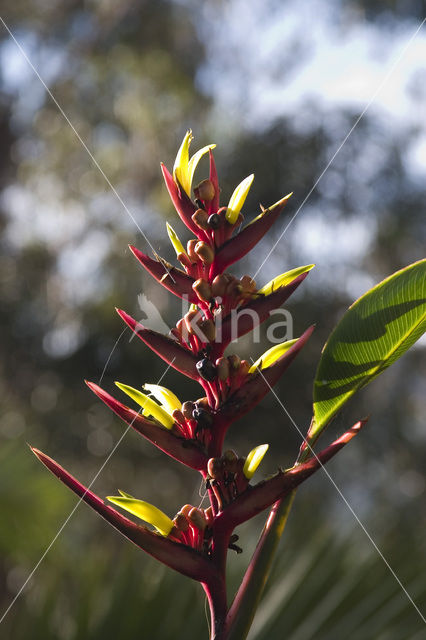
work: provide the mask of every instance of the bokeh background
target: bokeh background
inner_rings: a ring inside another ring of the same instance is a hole
[[[161,255],[172,261],[174,253],[165,238],[165,218],[185,237],[161,180],[159,162],[171,165],[186,128],[194,129],[194,147],[215,142],[224,203],[240,180],[253,171],[256,177],[245,210],[248,217],[288,192],[295,192],[281,223],[234,273],[256,273],[259,284],[290,268],[315,261],[316,268],[288,304],[296,335],[315,321],[316,334],[278,387],[278,394],[302,431],[310,421],[312,383],[321,347],[342,312],[360,294],[392,272],[424,256],[426,240],[426,27],[419,32],[381,89],[377,91],[426,14],[424,1],[228,0],[53,1],[44,4],[19,0],[4,6],[2,17],[127,206],[120,203],[6,30],[0,23],[0,276],[1,280],[0,594],[2,616],[76,504],[76,499],[35,460],[25,443],[44,449],[84,482],[91,481],[123,433],[123,425],[87,390],[82,378],[100,381],[111,391],[115,378],[136,386],[159,380],[165,366],[126,331],[114,311],[116,305],[142,319],[137,296],[143,292],[171,326],[176,320],[180,305],[141,271],[127,248],[128,243],[148,249],[130,213]],[[57,640],[206,637],[204,602],[199,586],[163,568],[128,543],[83,505],[77,509],[0,625],[1,638]],[[320,472],[301,488],[250,639],[338,640],[422,640],[425,624],[328,478]],[[323,441],[340,433],[357,419],[371,413],[369,426],[327,469],[420,609],[426,611],[425,537],[426,369],[424,340],[343,410]],[[174,514],[183,503],[200,504],[198,479],[129,431],[93,486],[103,496],[122,488]],[[272,395],[246,420],[229,432],[228,444],[243,454],[262,441],[272,445],[258,478],[292,462],[301,440],[299,435]],[[230,582],[237,584],[264,520],[260,518],[240,530],[244,554],[230,558]],[[264,258],[372,97],[376,97],[264,266]],[[198,388],[169,370],[163,382],[184,399],[199,397]],[[242,355],[258,357],[267,345],[244,340],[236,348]]]

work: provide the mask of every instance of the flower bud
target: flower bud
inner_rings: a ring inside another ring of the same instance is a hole
[[[198,325],[205,337],[207,342],[212,342],[215,340],[216,334],[216,329],[215,324],[211,319],[207,319],[200,322]]]
[[[197,198],[201,199],[205,202],[210,202],[215,196],[215,189],[213,183],[208,179],[204,179],[206,180],[201,181],[198,186],[194,188],[194,192]]]
[[[182,317],[176,324],[176,329],[179,333],[181,337],[183,332],[184,326],[184,320]]]
[[[193,334],[195,333],[194,324],[198,324],[198,320],[200,319],[201,315],[199,311],[197,310],[190,310],[185,314],[184,319],[186,327],[187,330],[189,334]]]
[[[202,408],[209,409],[209,403],[207,397],[203,397],[196,400],[195,403],[198,406],[196,407]]]
[[[245,275],[240,279],[240,283],[243,289],[243,292],[246,292],[251,293],[256,290],[256,284],[254,280],[249,276]]]
[[[193,507],[189,513],[188,518],[194,526],[203,532],[207,525],[207,521],[203,512],[195,507]]]
[[[195,246],[197,245],[198,241],[194,239],[187,241],[187,251],[188,255],[192,262],[198,262],[198,257],[196,253],[195,252]]]
[[[227,450],[223,453],[223,457],[226,462],[231,462],[238,459],[238,457],[235,451],[231,450]]]
[[[174,410],[172,414],[172,416],[176,422],[180,423],[181,424],[185,422],[185,419],[183,414],[182,411],[178,410]]]
[[[215,479],[221,476],[223,472],[223,459],[218,457],[214,458],[210,458],[208,461],[207,468],[208,473],[211,478]]]
[[[201,241],[196,243],[194,250],[197,256],[201,259],[204,264],[209,265],[213,263],[214,257],[214,250],[205,242]]]
[[[198,427],[204,428],[208,428],[213,424],[213,419],[211,413],[201,408],[195,408],[192,414],[192,418],[197,421]]]
[[[208,227],[209,227],[214,230],[218,229],[222,224],[222,220],[220,216],[216,213],[209,215],[207,222],[208,222]]]
[[[235,376],[239,371],[241,363],[239,356],[234,354],[235,355],[232,355],[228,356],[228,361],[230,369],[230,374],[231,376]]]
[[[216,360],[216,364],[218,377],[220,381],[226,381],[229,377],[229,372],[230,374],[228,359],[225,357],[221,357]]]
[[[205,280],[200,278],[193,283],[192,287],[195,292],[200,300],[207,302],[211,301],[212,295],[212,289],[209,283]]]
[[[185,504],[180,510],[178,514],[178,515],[181,514],[186,518],[188,518],[189,513],[193,508],[193,506],[188,504]]]
[[[187,401],[182,404],[182,413],[186,420],[188,420],[192,418],[192,413],[195,407],[194,403],[190,401]]]
[[[228,283],[227,279],[224,274],[220,274],[215,277],[212,282],[212,297],[224,297],[226,287]]]
[[[208,358],[204,358],[196,363],[196,368],[200,376],[205,380],[211,382],[217,377],[217,373],[216,368],[212,362]]]
[[[192,219],[197,226],[201,229],[205,230],[209,229],[209,225],[208,221],[209,217],[206,211],[202,209],[199,209],[195,211],[196,212],[192,215]]]
[[[189,525],[187,520],[185,516],[180,512],[175,517],[173,521],[178,531],[186,532],[189,528]]]
[[[245,376],[248,374],[251,367],[250,363],[246,360],[242,360],[240,365],[239,372],[238,372],[240,376]]]

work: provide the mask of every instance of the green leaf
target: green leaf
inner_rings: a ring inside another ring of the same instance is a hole
[[[323,349],[314,383],[314,421],[309,433],[309,441],[314,441],[332,418],[348,399],[392,364],[416,342],[426,330],[426,259],[423,259],[393,274],[370,290],[352,304],[330,336]]]

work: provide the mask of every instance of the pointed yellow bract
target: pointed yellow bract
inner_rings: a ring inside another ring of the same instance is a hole
[[[132,387],[115,381],[116,386],[119,388],[143,408],[142,415],[146,417],[152,416],[166,428],[170,430],[174,424],[174,420],[170,414],[162,407],[157,404],[156,402],[140,391]]]
[[[231,197],[227,208],[226,215],[226,220],[231,224],[235,224],[236,221],[245,201],[254,178],[254,174],[251,174],[240,183],[234,191]]]
[[[258,291],[259,294],[268,295],[272,293],[281,287],[288,285],[300,275],[308,272],[316,265],[310,264],[293,269],[278,276],[273,279]]]
[[[174,525],[172,520],[158,508],[146,502],[134,498],[124,492],[120,491],[121,496],[107,496],[107,500],[120,507],[144,521],[154,526],[161,535],[165,536],[169,535]]]
[[[243,468],[243,472],[246,478],[250,480],[254,474],[261,462],[269,447],[269,444],[264,444],[258,446],[251,450],[247,457]]]
[[[171,414],[172,414],[174,410],[181,410],[182,403],[180,401],[174,393],[168,389],[162,386],[153,384],[145,384],[143,388],[152,394],[156,400],[158,400],[165,409]]]
[[[274,346],[265,352],[249,369],[249,373],[255,373],[256,369],[258,368],[262,370],[270,366],[291,348],[297,341],[297,339],[293,339],[280,344]]]
[[[178,256],[183,253],[183,254],[187,255],[187,254],[184,247],[176,233],[172,227],[167,221],[166,223],[168,236],[176,252],[177,256]]]
[[[193,138],[191,130],[188,130],[186,134],[176,157],[173,169],[173,176],[176,182],[179,183],[189,197],[191,196],[192,182],[195,170],[200,160],[210,149],[214,149],[217,145],[211,144],[204,147],[194,154],[194,155],[189,161],[189,147]]]

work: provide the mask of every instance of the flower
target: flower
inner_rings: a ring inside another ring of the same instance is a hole
[[[294,345],[299,339],[293,339],[280,344],[275,345],[268,350],[257,360],[253,364],[249,369],[249,373],[255,373],[256,369],[263,369],[268,367],[272,365]]]
[[[310,271],[315,265],[313,264],[302,266],[283,273],[281,275],[277,276],[265,285],[260,289],[258,291],[259,294],[268,295],[274,292],[279,288],[287,285],[297,278],[299,276]]]
[[[193,138],[191,130],[188,130],[178,151],[173,168],[173,177],[176,183],[182,187],[188,196],[191,196],[191,191],[193,176],[196,168],[200,160],[210,149],[214,149],[217,145],[211,144],[204,147],[194,154],[190,160],[189,157],[189,147]]]
[[[251,174],[246,178],[237,186],[232,195],[229,202],[226,213],[226,220],[232,225],[236,223],[239,214],[245,201],[254,178],[254,174]]]
[[[166,224],[167,228],[167,232],[170,240],[176,252],[177,257],[178,257],[183,254],[187,255],[187,254],[179,238],[174,230],[171,225],[167,222]]]
[[[174,419],[167,409],[162,405],[158,404],[148,396],[140,391],[130,386],[115,381],[116,386],[119,388],[136,402],[143,408],[142,413],[146,418],[151,416],[154,418],[167,429],[171,429],[174,423]]]
[[[172,520],[158,508],[144,501],[135,498],[129,494],[119,490],[121,496],[107,496],[107,500],[120,507],[144,521],[154,526],[161,535],[165,536],[169,535],[174,525]]]
[[[171,414],[172,414],[174,410],[181,410],[182,403],[173,392],[166,388],[162,386],[154,384],[144,384],[143,387],[145,390],[149,391],[152,396],[161,403],[162,406]]]
[[[269,448],[269,444],[262,444],[264,445],[259,445],[250,451],[248,455],[244,464],[243,471],[245,477],[249,480],[251,479],[261,462],[264,456]]]

